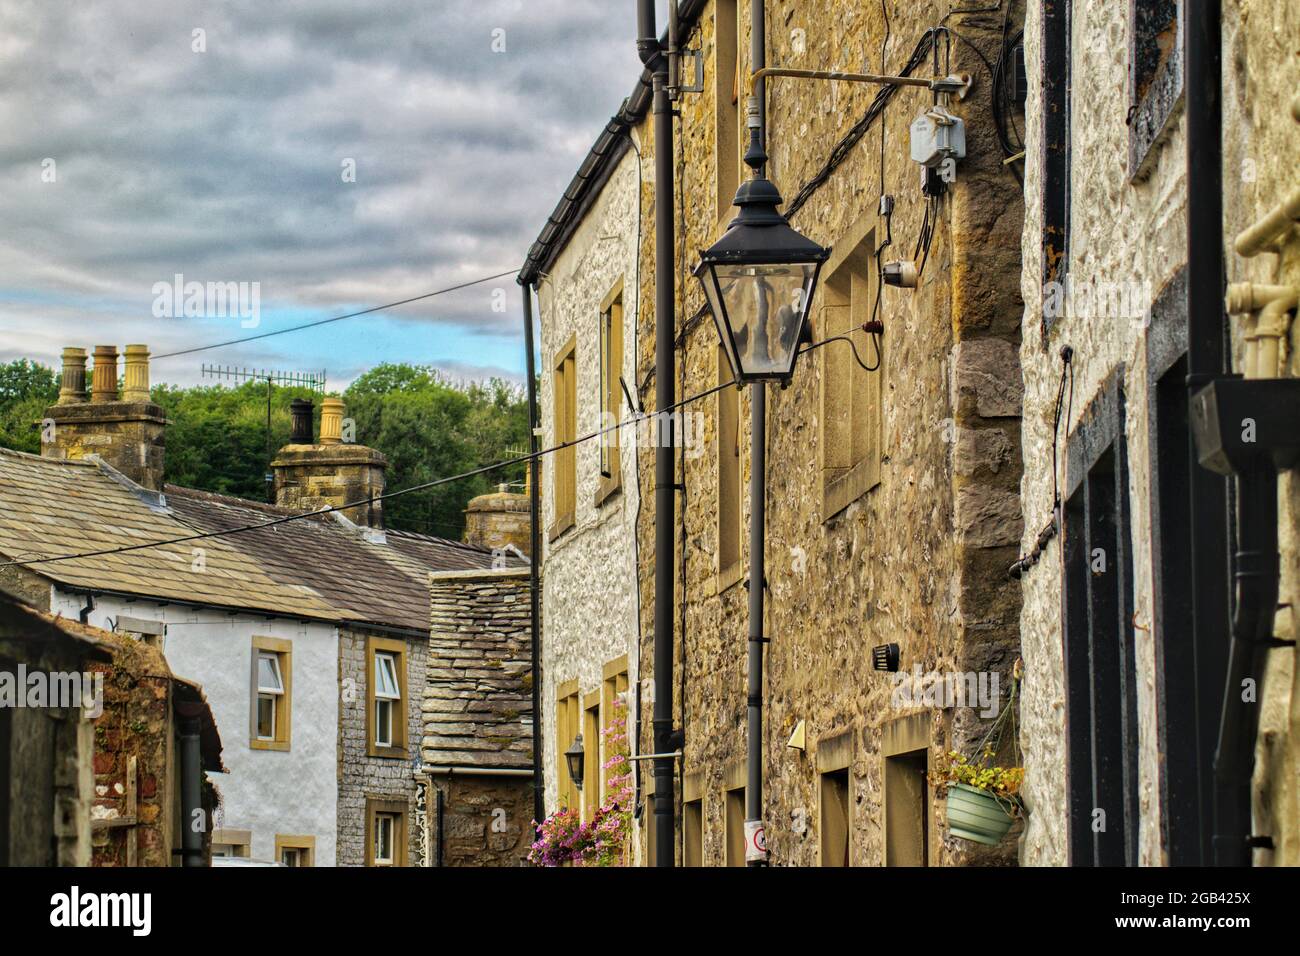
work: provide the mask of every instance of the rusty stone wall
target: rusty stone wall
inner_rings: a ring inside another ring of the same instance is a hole
[[[173,678],[160,649],[125,635],[101,631],[95,636],[111,648],[113,661],[89,668],[104,675],[104,710],[94,722],[94,798],[90,813],[92,822],[114,820],[130,813],[126,783],[130,758],[136,759],[135,825],[92,829],[91,866],[127,866],[129,840],[135,840],[136,866],[179,866],[182,860],[172,852],[180,847],[180,749],[173,709]],[[218,803],[217,791],[205,775],[202,800],[209,821]],[[203,857],[206,864],[210,859],[211,829],[204,833]]]
[[[931,755],[972,745],[986,727],[970,708],[894,707],[891,676],[871,670],[871,647],[896,641],[905,671],[997,671],[1004,693],[1018,648],[1019,590],[1006,579],[1020,535],[1019,361],[1021,200],[1019,186],[1003,166],[989,113],[989,70],[964,42],[952,41],[950,69],[974,74],[974,94],[951,109],[965,119],[968,152],[944,198],[920,289],[884,289],[883,441],[880,483],[833,517],[822,513],[820,395],[828,346],[801,358],[789,389],[770,388],[768,401],[767,574],[764,787],[766,835],[774,865],[810,865],[818,861],[818,741],[851,740],[851,863],[874,866],[884,861],[881,728],[911,713],[929,713]],[[703,859],[707,866],[723,862],[725,773],[745,756],[747,592],[743,584],[717,580],[716,401],[710,397],[695,406],[705,412],[704,454],[685,461],[678,504],[678,609],[675,709],[687,736],[683,771],[698,781],[703,803]],[[677,130],[679,399],[715,385],[717,338],[710,319],[686,326],[704,300],[688,269],[721,233],[714,188],[714,13],[709,7],[687,43],[706,52],[705,93],[683,97]],[[884,191],[896,197],[889,259],[910,257],[924,213],[917,166],[908,155],[908,125],[931,101],[928,93],[905,88],[792,220],[808,236],[831,247],[877,206],[884,127]],[[788,201],[816,174],[837,142],[865,113],[878,88],[854,84],[776,78],[768,82],[769,175]],[[879,71],[884,27],[879,6],[838,0],[829,4],[790,0],[768,4],[767,63],[800,68]],[[883,72],[898,73],[924,32],[947,14],[947,3],[892,4]],[[654,508],[649,502],[640,515],[641,676],[652,674]],[[944,803],[930,800],[931,863],[1009,863],[1015,858],[1012,841],[992,850],[940,837]],[[653,232],[643,242],[638,370],[647,406],[653,405]],[[1000,18],[966,17],[956,10],[946,22],[992,61],[1000,38]],[[741,393],[742,547],[747,551],[750,399]],[[642,693],[642,751],[650,745],[651,693]],[[741,4],[742,78],[748,71],[748,4]],[[807,729],[806,753],[786,748],[786,741],[801,720]],[[640,462],[642,486],[653,487],[653,454]],[[823,326],[813,303],[813,336]],[[644,147],[648,166],[656,143]]]
[[[437,859],[439,832],[442,836],[442,865],[448,867],[512,867],[525,865],[532,834],[532,781],[530,777],[458,776],[434,776],[428,811],[430,822],[430,844],[434,863]],[[438,818],[437,795],[439,791],[443,794],[441,831]]]

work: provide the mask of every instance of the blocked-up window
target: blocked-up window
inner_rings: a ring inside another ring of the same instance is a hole
[[[820,774],[819,810],[820,822],[819,828],[820,864],[825,867],[846,867],[850,865],[849,849],[850,845],[850,796],[849,773],[847,768]]]
[[[579,700],[577,681],[573,680],[560,685],[557,689],[555,722],[556,726],[556,760],[559,803],[561,807],[580,809],[578,788],[569,773],[568,764],[564,756],[574,743],[580,727]]]
[[[717,414],[717,531],[718,535],[717,568],[720,589],[740,578],[742,520],[741,491],[740,429],[740,393],[738,387],[720,389],[716,396]],[[734,376],[724,350],[720,346],[717,351],[717,382],[721,385],[731,382]]]
[[[927,780],[927,751],[913,750],[885,757],[885,814],[886,866],[927,866],[928,858],[928,828],[929,790]]]
[[[1064,645],[1070,853],[1071,865],[1136,866],[1139,830],[1137,704],[1133,613],[1134,609],[1127,464],[1122,393],[1113,375],[1085,416],[1085,424],[1069,440],[1064,525]]]
[[[745,827],[746,812],[745,805],[746,799],[744,786],[726,791],[725,798],[725,864],[729,867],[742,867],[746,865],[746,850]]]
[[[553,442],[558,446],[573,442],[577,435],[576,338],[571,338],[564,348],[557,353],[553,366]],[[554,504],[553,521],[549,536],[554,539],[575,524],[577,475],[576,466],[576,446],[569,444],[551,455],[553,472],[552,491]]]
[[[701,799],[684,803],[683,814],[684,841],[683,852],[683,865],[687,867],[703,867],[703,804]]]
[[[715,158],[717,209],[720,220],[723,224],[729,219],[739,181],[742,149],[741,136],[741,101],[739,29],[737,0],[715,0],[715,71],[714,75],[715,113]]]
[[[599,316],[600,358],[599,398],[601,411],[600,429],[608,429],[620,422],[623,397],[621,377],[623,361],[623,283],[621,277],[602,302]],[[620,432],[616,429],[604,431],[599,440],[601,479],[597,490],[596,505],[600,504],[620,487]]]
[[[882,338],[865,333],[862,328],[877,314],[878,280],[874,256],[875,230],[866,229],[866,220],[860,220],[837,246],[827,266],[822,283],[819,338],[842,336],[850,340],[833,342],[818,350],[822,364],[821,387],[822,424],[820,450],[823,498],[823,520],[830,519],[879,483],[883,427],[883,380],[885,373]]]

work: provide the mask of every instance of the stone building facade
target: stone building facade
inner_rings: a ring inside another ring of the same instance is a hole
[[[954,674],[998,676],[1003,705],[1018,650],[1019,595],[1004,574],[1019,539],[1020,403],[1020,190],[995,137],[989,90],[1003,35],[1001,18],[966,15],[943,4],[890,5],[888,32],[879,7],[851,2],[767,4],[766,63],[797,68],[930,73],[936,55],[943,71],[974,75],[973,95],[947,105],[965,123],[967,152],[937,200],[922,195],[920,167],[909,157],[909,124],[933,105],[930,94],[900,87],[857,139],[851,132],[881,92],[876,86],[778,78],[767,80],[768,175],[781,191],[793,226],[831,249],[810,314],[814,341],[849,334],[866,371],[845,342],[833,342],[801,358],[788,389],[768,388],[767,573],[763,796],[767,841],[773,865],[1009,863],[1010,845],[991,849],[945,837],[942,792],[924,779],[945,750],[970,750],[988,728],[978,706],[926,706],[920,686],[914,698],[898,695],[898,676],[872,670],[872,647],[898,643],[902,672],[929,680]],[[674,705],[685,730],[683,862],[742,865],[747,592],[742,583],[747,556],[750,388],[706,398],[702,456],[685,456],[681,468],[678,666],[683,677]],[[705,51],[705,93],[683,95],[676,141],[679,195],[677,285],[679,400],[729,379],[698,284],[687,276],[699,253],[726,229],[743,149],[743,81],[750,71],[749,4],[713,1],[685,41]],[[876,251],[882,262],[912,256],[921,272],[918,288],[880,287]],[[643,630],[649,634],[653,569],[645,547],[641,567]],[[653,369],[649,316],[639,338],[639,369]],[[927,223],[934,236],[923,263],[915,249]],[[643,271],[642,300],[652,302],[653,268]],[[644,511],[639,540],[652,541],[653,514]],[[884,324],[878,344],[861,327],[874,318]],[[881,194],[894,197],[891,217],[879,216]],[[804,750],[786,745],[802,727]],[[651,646],[644,642],[641,666],[650,667]],[[843,159],[825,172],[838,143]],[[929,32],[943,20],[952,34]],[[648,455],[642,481],[653,479]]]
[[[1027,125],[1023,296],[1025,303],[1021,357],[1025,389],[1022,553],[1039,553],[1021,577],[1027,820],[1020,862],[1040,866],[1100,862],[1158,865],[1210,862],[1213,755],[1222,700],[1229,628],[1226,616],[1193,622],[1189,527],[1215,515],[1190,508],[1187,391],[1187,250],[1188,158],[1183,45],[1188,4],[1135,2],[1030,3],[1024,29],[1029,115],[1063,119]],[[1232,0],[1222,4],[1223,246],[1228,283],[1296,284],[1300,255],[1294,229],[1284,233],[1278,250],[1243,259],[1234,250],[1234,238],[1293,191],[1300,144],[1295,88],[1300,12],[1294,5]],[[1270,836],[1275,850],[1255,850],[1256,863],[1300,862],[1296,669],[1294,648],[1269,650],[1259,682],[1260,733],[1256,758],[1254,832]],[[1278,499],[1282,578],[1274,636],[1295,638],[1300,507],[1294,473],[1283,473]],[[1104,645],[1084,636],[1100,600],[1119,607],[1119,623],[1106,624]],[[1111,777],[1095,773],[1075,748],[1093,745],[1117,755]],[[1230,323],[1232,368],[1243,372],[1243,336],[1236,320]],[[1059,491],[1063,509],[1059,535],[1039,544]],[[1066,345],[1072,350],[1060,428],[1054,427]],[[1277,376],[1298,374],[1293,328]],[[1226,602],[1230,566],[1226,544],[1214,556]],[[1091,681],[1101,706],[1090,714],[1083,698]],[[1192,650],[1197,630],[1217,631]],[[1108,670],[1087,664],[1089,647]],[[1053,79],[1069,74],[1069,92]]]
[[[366,865],[370,817],[368,806],[382,800],[403,804],[410,819],[415,818],[418,793],[418,760],[422,726],[422,695],[406,693],[404,743],[391,749],[374,747],[374,729],[370,721],[375,697],[366,691],[371,687],[375,646],[398,649],[407,687],[417,689],[425,687],[428,642],[422,637],[410,637],[359,628],[342,628],[339,633],[339,782],[337,855],[339,865]],[[420,843],[419,827],[411,825],[406,832],[407,860],[417,860]]]
[[[519,866],[525,862],[533,833],[533,777],[532,646],[528,568],[513,568],[430,574],[431,618],[428,661],[422,695],[422,736],[420,742],[424,782],[414,828],[421,832],[419,865],[462,867]]]
[[[653,218],[650,157],[641,158],[648,123],[644,102],[626,105],[602,134],[592,152],[601,156],[597,173],[577,177],[568,194],[583,194],[561,231],[524,273],[537,287],[541,353],[540,414],[542,448],[622,422],[624,427],[604,438],[581,442],[570,452],[545,456],[542,485],[542,728],[546,813],[568,806],[589,816],[603,799],[600,732],[613,718],[615,700],[637,684],[639,659],[636,519],[642,508],[641,442],[625,394],[638,395],[644,374],[634,358],[649,332],[639,320],[638,288],[644,285],[646,264],[638,255],[638,243],[649,240]],[[575,786],[561,756],[581,734],[588,754],[584,765],[595,769],[597,785]]]

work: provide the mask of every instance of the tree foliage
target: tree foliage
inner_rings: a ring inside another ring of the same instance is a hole
[[[53,369],[27,359],[18,359],[0,366],[0,446],[35,454],[40,452],[40,438],[39,423],[46,407],[57,400],[59,389],[59,376]]]
[[[497,379],[482,383],[457,383],[429,367],[400,363],[379,365],[355,380],[342,396],[355,426],[355,441],[381,451],[387,458],[386,486],[391,491],[469,471],[517,455],[527,448],[528,420],[525,396],[519,387]],[[305,388],[273,387],[271,394],[270,445],[267,440],[267,383],[251,381],[237,387],[156,385],[151,394],[170,420],[166,435],[166,481],[178,485],[263,501],[267,499],[270,455],[288,442],[291,427],[289,403],[295,396],[314,399],[318,428],[320,396]],[[522,481],[523,465],[514,466],[385,501],[385,517],[388,527],[459,538],[464,528],[463,509],[471,497],[492,490],[498,483]],[[38,421],[59,392],[56,371],[24,359],[0,366],[0,446],[39,453]]]

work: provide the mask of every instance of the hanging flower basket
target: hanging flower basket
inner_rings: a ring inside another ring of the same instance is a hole
[[[1013,667],[1010,694],[1006,706],[996,718],[978,747],[978,758],[972,760],[957,751],[949,751],[931,775],[931,783],[946,785],[946,808],[948,828],[952,836],[989,846],[998,845],[1009,831],[1022,808],[1018,794],[1024,778],[1024,769],[1021,763],[1015,713],[1018,687],[1023,674],[1021,661],[1017,660]],[[1015,759],[1012,766],[994,766],[993,761],[1002,748],[1004,731],[1011,733],[1011,752]]]
[[[1008,833],[1014,821],[1012,802],[989,791],[961,783],[950,783],[947,792],[947,817],[949,832],[954,836],[986,845],[997,845]]]

